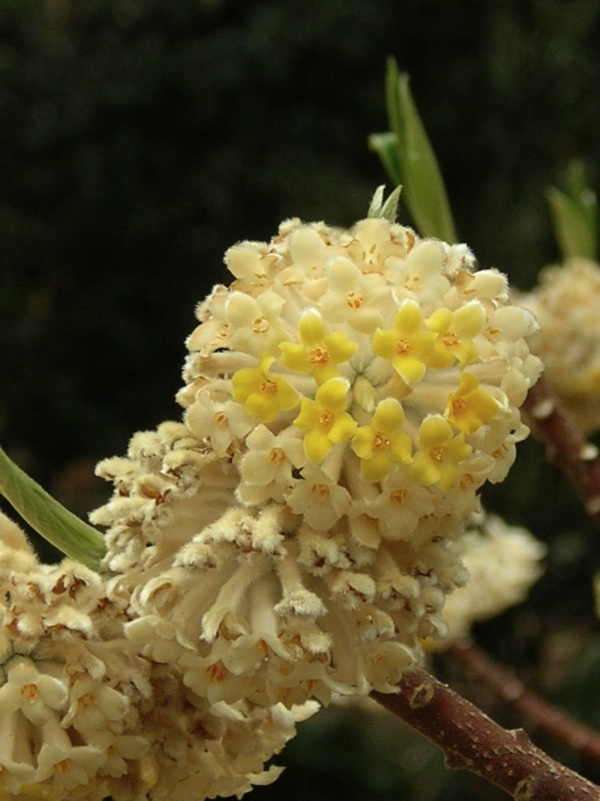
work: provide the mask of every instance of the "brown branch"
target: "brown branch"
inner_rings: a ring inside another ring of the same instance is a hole
[[[469,640],[459,640],[446,652],[469,673],[493,689],[498,696],[521,714],[536,729],[556,738],[583,757],[595,760],[600,762],[600,733],[589,727],[575,720],[530,690],[526,688],[513,671],[496,663]]]
[[[565,474],[581,498],[589,516],[600,526],[600,462],[597,448],[586,440],[570,415],[547,385],[543,377],[530,389],[523,408],[528,415],[528,421],[535,434],[544,442],[548,458]]]
[[[600,788],[553,760],[533,744],[523,730],[507,731],[493,721],[477,708],[424,670],[406,673],[399,685],[397,694],[371,693],[371,697],[423,735],[441,749],[450,768],[470,770],[504,790],[517,801],[600,801]]]

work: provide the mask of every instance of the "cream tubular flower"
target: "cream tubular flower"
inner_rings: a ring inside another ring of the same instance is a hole
[[[125,611],[127,592],[68,559],[58,566],[40,566],[17,526],[2,516],[0,520],[0,765],[0,798],[80,798],[99,801],[110,795],[116,801],[214,798],[219,795],[240,795],[257,785],[275,780],[281,769],[264,765],[295,733],[295,723],[315,712],[316,703],[288,710],[279,705],[257,707],[248,701],[214,704],[185,685],[180,671],[165,663],[166,648],[154,650],[153,659],[141,656],[136,639],[143,632]],[[126,626],[133,626],[132,636],[125,638]]]
[[[147,662],[139,657],[134,646],[124,638],[122,627],[123,609],[107,598],[107,589],[97,574],[70,560],[52,566],[40,565],[17,527],[4,517],[0,518],[0,796],[56,798],[77,797],[99,799],[112,793],[124,776],[137,774],[151,745],[140,724],[140,708],[149,698]]]
[[[469,248],[418,238],[412,230],[382,219],[364,219],[347,231],[293,219],[285,222],[270,243],[238,243],[224,257],[234,279],[229,289],[220,286],[198,307],[200,325],[191,336],[179,401],[185,410],[183,424],[167,423],[133,438],[127,458],[106,460],[97,471],[115,484],[115,497],[92,515],[93,522],[108,527],[105,567],[113,574],[115,591],[131,598],[127,635],[147,658],[168,665],[197,696],[234,705],[241,697],[262,706],[303,704],[310,696],[326,703],[332,693],[366,693],[373,687],[390,692],[404,671],[421,662],[423,640],[446,631],[441,613],[447,595],[467,579],[460,551],[453,546],[468,516],[480,507],[477,492],[486,481],[502,480],[515,456],[515,444],[527,435],[518,408],[540,371],[539,359],[530,355],[526,339],[536,328],[529,311],[509,304],[506,278],[494,270],[477,272]]]

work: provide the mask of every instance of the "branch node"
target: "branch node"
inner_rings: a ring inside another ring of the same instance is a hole
[[[522,728],[510,730],[511,735],[512,734],[519,746],[524,747],[528,747],[532,745],[532,742],[527,732]]]
[[[516,801],[530,801],[533,795],[534,789],[534,777],[528,776],[518,782],[513,795],[515,800]]]
[[[423,683],[414,688],[408,700],[409,704],[412,709],[418,709],[423,707],[430,703],[434,694],[434,688],[432,684],[428,683]]]

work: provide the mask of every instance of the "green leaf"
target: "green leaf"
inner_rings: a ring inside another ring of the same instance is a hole
[[[599,210],[595,193],[586,185],[583,162],[575,161],[569,165],[566,178],[566,192],[551,187],[546,194],[554,229],[555,236],[563,258],[577,257],[595,259],[597,255]]]
[[[65,554],[94,570],[99,571],[101,561],[106,551],[103,535],[65,508],[13,462],[0,447],[0,492],[21,516],[35,531]]]
[[[397,139],[396,135],[390,132],[371,134],[368,140],[370,148],[377,153],[387,173],[395,185],[401,185],[401,166],[398,158],[397,145]]]
[[[446,191],[438,164],[410,91],[408,75],[400,73],[394,60],[389,59],[386,80],[386,102],[391,132],[372,135],[369,141],[380,157],[384,166],[395,184],[402,184],[404,202],[421,235],[441,238],[453,244],[457,239]]]

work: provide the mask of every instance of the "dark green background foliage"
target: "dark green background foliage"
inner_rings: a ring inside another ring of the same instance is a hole
[[[411,77],[413,92],[441,164],[461,236],[472,246],[483,266],[499,266],[522,289],[533,285],[539,267],[557,257],[543,197],[546,186],[558,183],[570,158],[583,157],[593,186],[599,177],[600,78],[600,5],[594,0],[464,0],[212,0],[2,0],[0,16],[0,440],[20,463],[80,514],[102,500],[107,490],[90,478],[95,460],[125,450],[130,433],[180,414],[172,398],[179,385],[185,335],[194,328],[193,308],[215,282],[226,280],[221,254],[238,239],[268,239],[287,216],[347,225],[364,215],[374,188],[386,179],[375,156],[367,150],[367,134],[386,129],[383,87],[386,58],[391,54]],[[539,445],[526,443],[509,481],[485,495],[489,504],[516,522],[524,522],[551,545],[547,572],[528,605],[478,629],[483,644],[545,690],[558,693],[565,672],[556,667],[555,650],[574,659],[581,641],[594,631],[590,580],[599,563],[598,540],[554,470],[543,465]],[[276,785],[254,795],[295,799],[410,799],[418,801],[500,797],[492,791],[430,766],[431,752],[399,728],[376,719],[340,712],[319,716],[281,758],[293,765]],[[597,647],[591,644],[566,699],[580,715],[600,715],[584,694],[597,678]]]

